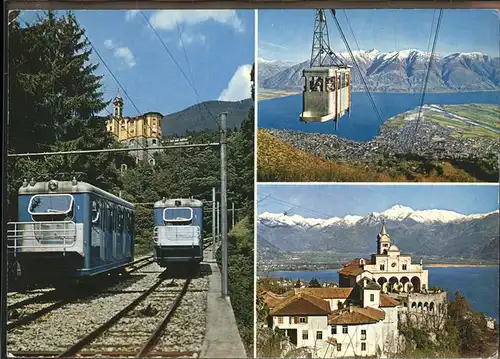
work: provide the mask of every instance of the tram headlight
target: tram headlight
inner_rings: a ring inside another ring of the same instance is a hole
[[[58,185],[57,181],[51,180],[53,181],[50,181],[48,185],[49,189],[49,190],[54,191],[57,189]]]

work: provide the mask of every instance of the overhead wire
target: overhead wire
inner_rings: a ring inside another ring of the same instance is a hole
[[[285,201],[275,197],[275,196],[271,194],[268,197],[277,202],[283,204],[291,206],[295,208],[299,208],[309,212],[312,213],[313,213],[330,218],[335,217],[334,215],[322,212],[315,210],[299,205]]]
[[[192,88],[198,100],[205,108],[217,125],[220,130],[220,124],[219,122],[210,110],[202,100],[194,84],[190,81],[188,77],[179,64],[171,52],[168,48],[163,40],[142,10],[139,10],[141,14],[158,39],[159,39],[163,47],[174,63],[178,68],[188,83]]]
[[[191,81],[194,86],[194,78],[189,61],[182,36],[179,24],[176,19],[176,26],[180,43],[183,50],[184,55],[185,59],[188,69]],[[200,123],[201,117],[197,119],[193,125],[186,129],[184,131],[188,131],[192,129],[199,123]],[[203,113],[201,107],[201,102],[199,102],[195,105],[197,106],[201,114]],[[184,116],[181,116],[176,120],[179,121],[187,114],[184,114]]]
[[[381,124],[382,122],[383,124],[383,120],[373,99],[367,84],[362,73],[360,68],[352,52],[348,42],[338,21],[336,17],[335,12],[332,8],[331,10],[331,14],[336,23],[337,27],[346,47],[356,68],[357,69],[366,91],[372,106]]]
[[[430,74],[436,47],[440,28],[443,13],[443,9],[440,10],[436,27],[433,44],[432,49],[430,56],[423,87],[423,90],[421,96],[419,110],[417,117],[415,128],[414,132],[412,136],[410,136],[411,144],[408,149],[410,152],[413,148],[418,130],[419,123],[420,123],[423,106],[424,104],[428,81]]]

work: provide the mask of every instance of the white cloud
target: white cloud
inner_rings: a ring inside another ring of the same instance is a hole
[[[135,57],[132,52],[128,47],[120,47],[116,49],[115,48],[114,55],[117,57],[122,59],[128,66],[132,68],[136,65],[136,61]]]
[[[251,97],[251,85],[250,76],[252,65],[247,64],[239,67],[231,79],[229,83],[227,88],[222,91],[218,99],[220,101],[238,101],[246,99]]]
[[[134,19],[136,17],[140,10],[127,10],[125,14],[125,19],[126,21],[130,21]]]
[[[245,31],[241,20],[238,16],[235,10],[158,10],[151,16],[150,21],[153,27],[157,29],[168,30],[172,30],[179,24],[193,25],[212,20],[222,24],[232,26],[236,31],[241,32]]]
[[[108,39],[104,41],[104,46],[109,49],[112,49],[114,46],[112,40]]]
[[[125,64],[131,68],[135,66],[136,64],[136,60],[134,55],[132,51],[127,47],[120,47],[113,43],[113,41],[109,39],[108,39],[104,41],[104,46],[109,49],[114,51],[113,52],[114,56],[124,61]]]
[[[178,42],[178,46],[182,46],[182,44],[187,45],[194,43],[198,43],[202,44],[205,43],[206,37],[203,35],[191,35],[186,33],[182,33],[181,38]],[[182,38],[182,43],[181,41]]]

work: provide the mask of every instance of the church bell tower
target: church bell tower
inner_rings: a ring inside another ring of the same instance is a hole
[[[391,240],[389,234],[387,233],[385,220],[384,219],[380,233],[377,236],[377,253],[380,254],[387,254],[387,252],[391,244]]]
[[[119,90],[117,94],[117,95],[113,101],[114,108],[113,115],[118,118],[122,118],[123,116],[123,100],[119,92]]]

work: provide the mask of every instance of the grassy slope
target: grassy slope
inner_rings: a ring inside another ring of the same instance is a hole
[[[323,182],[389,182],[393,181],[404,182],[412,181],[427,182],[474,182],[475,178],[464,171],[456,168],[447,162],[443,162],[423,165],[416,161],[395,161],[376,168],[370,168],[366,166],[327,161],[306,152],[298,150],[274,137],[263,130],[258,130],[258,180],[274,182]]]

